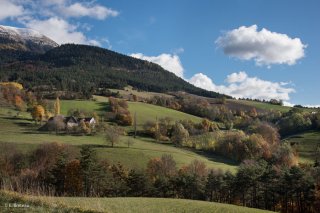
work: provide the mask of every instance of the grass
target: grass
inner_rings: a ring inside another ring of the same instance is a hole
[[[159,157],[164,154],[168,154],[172,155],[176,162],[178,167],[185,165],[196,159],[201,161],[205,163],[209,168],[214,168],[218,169],[227,170],[234,172],[236,171],[237,167],[235,163],[225,158],[219,156],[213,155],[208,156],[200,155],[194,152],[185,149],[177,148],[170,144],[162,144],[156,143],[153,139],[143,138],[132,139],[135,143],[128,149],[127,144],[128,137],[123,137],[119,145],[118,143],[116,148],[104,147],[98,148],[98,155],[101,157],[105,157],[115,163],[118,161],[125,165],[129,165],[133,168],[145,168],[146,164],[150,159],[155,157]]]
[[[248,106],[255,107],[256,109],[265,110],[273,110],[277,111],[286,112],[290,110],[292,108],[290,107],[277,105],[266,103],[254,101],[240,100],[228,100],[228,102],[235,104],[247,105]]]
[[[140,102],[128,102],[129,110],[133,116],[135,112],[137,116],[137,123],[140,127],[147,121],[155,121],[157,117],[158,119],[168,117],[172,118],[174,121],[185,120],[191,120],[195,122],[201,122],[202,118],[198,117],[185,113],[171,109],[159,106],[149,104]],[[95,111],[99,113],[102,113],[106,111],[108,107],[108,99],[104,97],[98,96],[94,96],[95,101],[85,100],[61,100],[61,112],[63,115],[67,115],[70,109],[77,109],[86,111],[91,112]]]
[[[320,131],[308,131],[310,132],[306,132],[299,134],[294,135],[287,138],[285,140],[295,145],[299,154],[299,158],[300,162],[307,163],[314,163],[316,151],[320,146]]]
[[[283,112],[288,112],[293,107],[285,106],[275,105],[273,104],[260,102],[256,101],[240,100],[228,100],[228,104],[229,103],[237,105],[244,105],[254,107],[258,110],[271,110]],[[307,108],[300,108],[304,111],[307,112],[311,112],[316,110],[317,109]]]
[[[1,108],[0,111],[0,143],[14,143],[16,147],[24,152],[27,152],[35,149],[40,144],[47,142],[57,142],[77,146],[89,144],[96,148],[99,157],[108,159],[110,162],[115,163],[120,162],[128,168],[142,169],[146,167],[148,161],[152,158],[159,157],[164,154],[171,154],[177,163],[178,168],[185,165],[196,159],[203,161],[209,168],[216,168],[224,170],[236,171],[237,165],[233,162],[227,159],[214,155],[207,156],[183,149],[177,148],[169,144],[164,144],[156,143],[153,139],[140,137],[135,139],[129,136],[123,136],[115,148],[112,148],[107,145],[103,136],[102,135],[88,136],[57,135],[53,133],[51,134],[37,131],[38,126],[30,119],[30,115],[27,113],[23,113],[18,117],[14,117],[17,111],[7,108]],[[91,107],[98,107],[95,109],[99,109],[99,105],[93,101],[66,101],[68,102],[62,101],[63,110],[68,110],[68,107],[75,106],[86,107],[88,110]],[[129,149],[127,146],[127,142],[130,137],[135,142]],[[74,105],[76,103],[79,105]]]
[[[106,111],[108,104],[105,102],[96,101],[84,100],[61,100],[61,114],[66,115],[67,115],[69,110],[72,109],[77,109],[88,112],[94,112],[92,111],[101,112],[99,113]]]
[[[4,191],[0,191],[0,198],[6,202],[15,202],[30,203],[31,208],[38,209],[36,208],[50,209],[50,207],[56,211],[53,212],[103,212],[114,213],[118,212],[125,213],[150,213],[148,212],[157,213],[173,213],[177,212],[192,213],[216,213],[220,212],[229,213],[255,213],[270,212],[268,211],[243,207],[234,205],[210,202],[180,199],[160,198],[139,198],[141,197],[134,198],[130,197],[118,198],[92,198],[70,197],[43,197],[22,195],[15,193],[11,193]],[[14,211],[14,209],[9,209]]]
[[[151,120],[155,121],[157,117],[158,119],[162,118],[169,117],[176,121],[183,120],[190,120],[197,123],[201,122],[202,118],[201,118],[188,114],[178,111],[154,105],[138,102],[129,102],[129,109],[132,114],[136,113],[137,115],[137,121],[138,125],[142,125],[143,124],[147,121]]]
[[[109,89],[113,92],[119,92],[120,96],[124,97],[125,98],[131,98],[132,95],[136,95],[138,98],[149,99],[155,96],[160,96],[169,97],[167,98],[174,97],[168,94],[162,93],[150,92],[142,91],[138,91],[131,88],[133,87],[127,86],[129,87],[125,87],[123,90],[115,89]]]

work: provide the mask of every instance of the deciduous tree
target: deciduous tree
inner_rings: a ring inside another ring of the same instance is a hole
[[[54,104],[54,114],[56,115],[60,115],[60,101],[59,97],[57,97]]]
[[[32,117],[35,120],[36,124],[39,120],[40,121],[40,125],[45,115],[45,111],[44,107],[40,105],[35,105],[37,106],[34,106],[31,113]]]

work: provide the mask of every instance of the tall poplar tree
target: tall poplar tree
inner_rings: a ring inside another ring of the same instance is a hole
[[[55,102],[54,105],[54,109],[55,113],[54,111],[55,115],[59,115],[60,113],[60,101],[59,97],[57,97]]]

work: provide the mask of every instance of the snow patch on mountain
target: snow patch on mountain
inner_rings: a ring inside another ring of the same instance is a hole
[[[20,44],[23,44],[27,46],[27,49],[34,49],[38,47],[39,48],[46,50],[53,48],[58,46],[58,44],[54,41],[40,33],[34,30],[25,28],[20,28],[0,25],[0,37],[3,41],[1,42],[2,44],[7,42],[8,43],[16,42]]]

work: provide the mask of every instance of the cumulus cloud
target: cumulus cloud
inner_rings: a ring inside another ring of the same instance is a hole
[[[249,77],[244,71],[228,75],[226,79],[227,85],[217,85],[207,76],[205,74],[199,73],[193,76],[189,81],[192,84],[196,86],[207,90],[214,91],[232,96],[238,98],[242,98],[263,99],[267,100],[274,99],[282,100],[286,101],[290,99],[289,94],[296,91],[292,88],[283,86],[281,83],[268,81],[260,79],[256,77]]]
[[[90,44],[90,45],[101,46],[106,43],[108,47],[111,47],[110,41],[106,42],[104,38],[97,38],[93,39],[86,36],[85,32],[90,31],[91,27],[80,19],[77,18],[88,17],[103,20],[109,17],[113,17],[118,16],[119,12],[102,5],[98,4],[94,1],[86,0],[10,0],[12,1],[4,0],[0,0],[0,21],[8,18],[12,18],[26,27],[31,28],[47,36],[60,44],[67,43]]]
[[[16,17],[22,15],[24,13],[24,9],[23,7],[18,5],[11,1],[5,0],[0,0],[0,20],[4,20],[4,19]]]
[[[119,12],[103,6],[99,5],[95,5],[79,3],[78,2],[62,8],[62,10],[63,14],[67,16],[76,17],[88,16],[91,17],[102,20],[107,18],[108,17],[114,17],[118,15],[120,13]]]
[[[290,38],[288,35],[270,31],[264,28],[259,31],[257,25],[253,25],[248,27],[244,26],[232,30],[227,32],[222,36],[219,37],[215,42],[219,47],[223,49],[224,53],[229,56],[238,58],[244,60],[254,60],[257,65],[264,65],[281,64],[294,65],[297,61],[305,56],[305,51],[306,45],[303,44],[299,38]]]
[[[202,73],[196,73],[189,81],[190,83],[200,88],[205,89],[210,91],[214,91],[219,92],[217,91],[217,87],[213,82],[211,78],[210,78],[206,75]]]
[[[184,71],[184,69],[180,60],[179,56],[175,54],[170,54],[164,53],[157,56],[148,56],[144,55],[141,53],[136,53],[129,55],[131,56],[140,59],[145,60],[158,64],[164,68],[165,69],[173,73],[179,77],[183,77]]]
[[[242,82],[248,77],[246,73],[242,71],[238,72],[240,73],[233,73],[227,76],[226,82],[227,81],[229,83],[233,83]]]
[[[73,25],[69,23],[65,20],[57,17],[51,17],[51,18],[44,20],[33,20],[35,19],[30,20],[25,23],[26,27],[33,29],[45,35],[60,44],[67,43],[74,43],[85,44],[100,45],[100,43],[99,42],[95,40],[91,40],[87,39],[85,35],[81,32],[77,31],[77,26]]]

